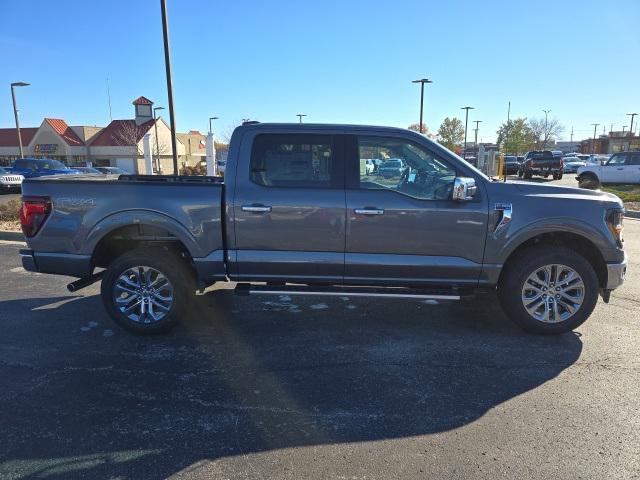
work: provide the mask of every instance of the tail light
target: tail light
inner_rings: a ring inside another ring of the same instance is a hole
[[[564,166],[564,162],[562,158],[560,160],[560,168],[562,169]]]
[[[25,237],[33,237],[39,230],[50,213],[51,211],[51,202],[48,197],[26,196],[22,198],[22,207],[20,211],[20,223]]]

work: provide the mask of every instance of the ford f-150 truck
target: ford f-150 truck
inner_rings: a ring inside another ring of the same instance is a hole
[[[602,192],[527,183],[493,181],[447,149],[417,133],[397,128],[333,125],[248,123],[237,128],[231,137],[226,177],[145,176],[95,177],[79,175],[29,179],[24,182],[21,221],[29,248],[20,252],[25,270],[79,277],[68,286],[71,291],[100,280],[102,301],[113,320],[125,328],[141,334],[168,330],[185,314],[192,295],[215,282],[238,281],[237,292],[247,294],[298,294],[453,299],[470,296],[479,290],[495,290],[506,314],[528,332],[561,333],[576,328],[588,318],[601,295],[605,302],[625,278],[627,260],[623,246],[623,205],[616,196]],[[406,167],[399,178],[391,180],[365,174],[367,158],[400,159]]]
[[[547,150],[541,151],[532,151],[525,153],[524,160],[520,165],[518,171],[518,176],[522,178],[529,179],[534,175],[539,175],[546,178],[551,174],[555,180],[563,178],[563,167],[562,152],[555,152]]]

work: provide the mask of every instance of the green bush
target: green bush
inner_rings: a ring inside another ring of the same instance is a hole
[[[19,221],[19,214],[21,206],[21,200],[11,200],[4,204],[0,204],[0,221]]]
[[[602,188],[602,190],[616,195],[624,202],[640,202],[640,186],[636,185],[607,185]]]

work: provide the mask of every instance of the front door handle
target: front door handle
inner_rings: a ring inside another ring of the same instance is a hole
[[[241,207],[242,211],[247,212],[258,213],[262,213],[271,212],[272,208],[271,206],[257,205],[245,205]]]
[[[362,215],[381,215],[385,214],[383,209],[369,208],[362,208],[360,209],[355,209],[355,214]]]
[[[624,168],[625,167],[620,167],[616,169],[620,171],[623,170]]]

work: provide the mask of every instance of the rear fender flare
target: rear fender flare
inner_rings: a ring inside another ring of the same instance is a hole
[[[82,254],[92,255],[97,245],[105,236],[119,228],[134,225],[146,225],[164,229],[172,235],[184,245],[192,257],[201,257],[205,255],[198,244],[193,234],[181,224],[167,215],[157,212],[149,210],[128,210],[113,214],[104,218],[94,225],[89,231],[83,244]]]

